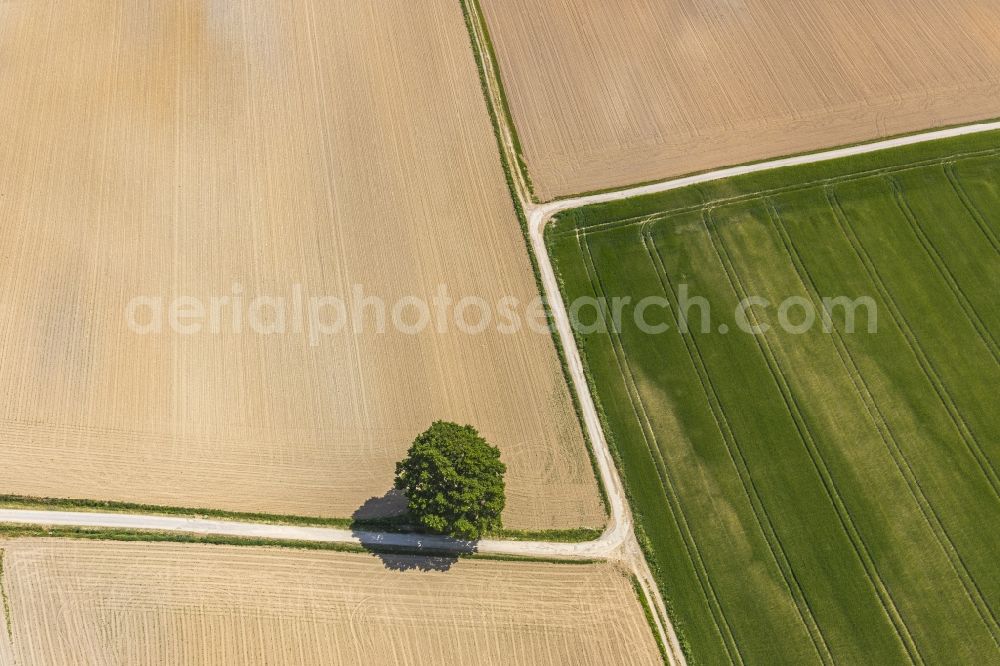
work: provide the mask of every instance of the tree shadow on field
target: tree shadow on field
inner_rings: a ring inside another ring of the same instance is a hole
[[[422,533],[407,521],[405,494],[392,488],[382,496],[369,498],[353,514],[352,533],[369,553],[381,560],[385,568],[396,571],[446,572],[463,556],[476,551],[476,542],[459,540],[447,537]]]
[[[406,523],[407,503],[405,494],[401,491],[392,488],[379,497],[372,497],[367,500],[353,513],[352,517],[356,523],[375,526],[386,525],[401,525]]]

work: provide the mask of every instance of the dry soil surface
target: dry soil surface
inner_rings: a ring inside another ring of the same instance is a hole
[[[662,663],[629,577],[611,564],[577,565],[461,560],[446,573],[418,569],[428,562],[412,557],[396,557],[392,571],[371,555],[242,547],[166,544],[136,544],[26,539],[3,542],[3,582],[11,629],[0,633],[0,663],[41,664],[254,664],[277,663],[320,664],[367,664],[642,665]]]
[[[521,528],[600,526],[604,521],[595,481],[551,338],[522,326],[517,333],[461,333],[451,319],[413,336],[392,326],[391,306],[407,295],[430,300],[444,284],[452,300],[475,295],[494,305],[506,296],[528,304],[537,294],[524,241],[507,191],[459,4],[454,0],[420,2],[359,0],[268,2],[0,2],[0,89],[0,195],[0,469],[0,493],[87,498],[260,512],[344,516],[389,489],[395,465],[415,435],[437,418],[473,424],[501,448],[509,468],[507,526]],[[372,307],[341,316],[336,306],[322,306],[321,320],[341,332],[309,341],[308,298],[331,297],[350,302],[357,288],[388,303],[384,334]],[[203,319],[189,317],[199,306],[182,301],[180,323],[203,322],[197,334],[171,331],[168,306],[178,297],[193,297],[207,310]],[[135,296],[147,297],[136,319],[152,328],[159,310],[163,333],[138,334],[127,325],[126,307]],[[405,309],[403,324],[419,322],[419,310]],[[304,299],[304,326],[298,327],[297,293]],[[353,334],[355,312],[363,331]]]
[[[681,175],[713,168],[1000,116],[1000,4],[975,0],[711,0],[480,0],[491,32],[512,111],[536,191],[541,200]]]

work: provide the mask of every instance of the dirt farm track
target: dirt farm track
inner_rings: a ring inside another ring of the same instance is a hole
[[[274,335],[231,331],[226,318],[218,332],[137,334],[126,326],[126,307],[132,298],[290,298],[297,284],[305,296],[350,298],[356,285],[391,304],[408,295],[430,300],[442,284],[453,299],[477,295],[492,304],[507,296],[528,304],[538,293],[503,174],[459,3],[453,0],[422,2],[246,2],[0,2],[0,87],[17,92],[0,100],[0,394],[0,465],[5,471],[0,493],[110,500],[243,511],[345,517],[390,488],[395,463],[415,436],[437,418],[472,423],[501,448],[509,468],[507,526],[524,529],[599,527],[605,522],[594,476],[551,338],[524,328],[519,333],[397,332],[329,335],[313,346],[306,331]]]

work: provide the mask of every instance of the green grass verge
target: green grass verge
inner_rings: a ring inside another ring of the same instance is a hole
[[[347,518],[328,518],[292,515],[229,511],[214,509],[182,507],[122,502],[67,498],[44,498],[14,495],[0,495],[0,507],[5,508],[34,509],[68,511],[92,511],[116,513],[139,513],[216,519],[233,521],[323,527],[350,528],[354,526],[366,525],[391,527],[399,522],[391,519],[358,521]]]
[[[189,543],[195,544],[288,548],[311,550],[326,550],[353,553],[368,553],[369,549],[353,544],[323,543],[293,540],[283,540],[215,535],[204,535],[170,531],[138,530],[60,526],[44,526],[13,524],[0,524],[0,538],[8,539],[23,538],[70,538],[105,541]]]
[[[9,524],[0,524],[0,539],[35,538],[69,538],[102,541],[114,541],[160,543],[175,543],[316,550],[361,554],[388,554],[411,555],[418,557],[436,557],[498,561],[547,563],[565,565],[586,565],[599,563],[599,560],[525,556],[472,552],[455,553],[446,551],[423,550],[419,552],[397,547],[313,542],[296,540],[253,538],[216,535],[203,535],[169,531],[113,529],[109,528],[82,528],[62,526],[44,526]],[[3,572],[0,559],[0,578]]]
[[[648,625],[651,631],[664,664],[669,664],[667,649],[660,634],[653,609],[650,605],[637,576],[632,574],[631,579],[633,590],[639,601]]]
[[[234,512],[212,509],[200,509],[131,503],[78,499],[40,498],[12,495],[0,495],[0,507],[7,508],[71,511],[96,511],[114,513],[133,513],[190,517],[271,524],[373,530],[406,533],[416,531],[404,516],[387,518],[358,520],[258,513]],[[552,530],[517,530],[503,529],[490,532],[484,538],[528,541],[533,540],[570,543],[588,542],[599,537],[602,530],[589,528],[573,528]]]
[[[522,144],[510,110],[510,106],[503,83],[499,63],[491,35],[481,7],[478,0],[461,0],[467,18],[467,25],[473,38],[473,49],[477,51],[475,37],[471,32],[473,27],[468,21],[475,20],[486,47],[486,54],[477,54],[480,61],[480,75],[483,82],[488,105],[493,107],[486,80],[487,76],[495,83],[499,102],[499,110],[511,138],[516,166],[531,199],[537,201],[528,167],[524,157]],[[499,148],[503,151],[504,147],[501,140]],[[490,77],[488,71],[494,72],[495,76]],[[484,59],[488,60],[489,66],[487,69]]]
[[[5,553],[4,549],[0,548],[0,598],[2,598],[3,610],[4,618],[8,639],[12,641],[13,637],[11,611],[9,600],[6,590],[4,574],[4,561]]]
[[[641,540],[691,658],[708,663],[747,662],[788,663],[954,661],[982,662],[995,655],[999,639],[1000,580],[992,572],[1000,536],[1000,415],[990,405],[1000,380],[1000,309],[995,298],[1000,280],[1000,134],[989,133],[754,175],[563,213],[546,237],[566,298],[631,296],[621,329],[578,334],[578,344],[635,512]],[[733,308],[751,294],[776,304],[791,296],[820,310],[822,296],[871,297],[878,310],[878,332],[868,333],[864,311],[850,334],[843,311],[834,312],[829,332],[819,326],[798,335],[781,330],[774,309],[754,308],[750,321],[773,327],[762,337],[737,332]],[[677,334],[681,284],[712,308],[709,331]],[[631,324],[634,304],[650,295],[670,305],[646,311],[649,323],[671,325],[669,332],[652,335]]]
[[[601,536],[602,530],[590,528],[570,528],[572,529],[548,530],[513,530],[503,529],[488,533],[486,538],[520,541],[543,541],[567,543],[582,543],[595,540]]]

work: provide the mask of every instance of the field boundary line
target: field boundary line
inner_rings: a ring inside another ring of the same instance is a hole
[[[638,574],[627,568],[625,572],[630,579],[634,592],[642,607],[643,612],[650,629],[654,633],[656,642],[661,658],[664,664],[669,663],[668,649],[663,639],[664,631],[660,623],[659,613],[651,606],[652,598]]]
[[[967,211],[979,227],[981,231],[987,238],[996,253],[1000,254],[1000,241],[990,227],[979,208],[968,193],[955,170],[957,161],[951,160],[943,164],[943,170],[953,189],[962,202]]]
[[[896,204],[905,219],[927,255],[958,301],[965,315],[988,350],[996,364],[1000,366],[1000,352],[996,341],[982,320],[975,307],[968,298],[957,279],[933,242],[927,235],[919,218],[913,210],[903,186],[895,176],[885,176],[892,190]]]
[[[898,637],[912,661],[923,664],[924,660],[893,598],[891,591],[883,579],[866,543],[838,489],[834,478],[822,453],[817,445],[809,425],[787,380],[786,373],[765,336],[754,336],[765,362],[780,393],[801,440],[807,451],[845,533],[852,545],[887,615],[894,626]],[[712,216],[712,207],[703,211],[703,224],[728,278],[731,287],[740,299],[747,299],[747,291],[733,263],[725,242],[717,231],[712,230],[717,226]],[[755,326],[760,323],[751,308],[746,314]]]
[[[931,384],[973,456],[989,482],[995,494],[1000,498],[1000,480],[988,457],[958,408],[946,385],[939,375],[933,363],[921,346],[918,338],[887,287],[882,280],[869,254],[854,231],[835,191],[827,189],[827,199],[841,232],[852,247],[856,256],[864,267],[870,279],[889,308],[890,314],[903,334],[908,345]]]
[[[741,446],[733,432],[714,383],[706,368],[704,357],[693,336],[682,335],[689,360],[697,375],[706,401],[709,405],[717,429],[749,502],[751,511],[791,597],[802,622],[821,660],[825,663],[833,663],[833,658],[825,637],[814,616],[796,575],[787,558],[784,546],[759,495]],[[676,300],[672,284],[655,241],[647,227],[642,230],[642,240],[665,297]],[[669,307],[675,325],[680,323]],[[739,461],[733,453],[735,448]]]
[[[488,70],[490,54],[484,51],[483,41],[477,26],[485,30],[485,25],[474,13],[469,0],[457,0],[464,19],[486,109],[490,120],[502,170],[512,205],[520,227],[537,289],[542,298],[544,305],[549,306],[549,289],[545,286],[541,260],[535,251],[531,241],[527,210],[533,200],[531,194],[526,188],[515,168],[517,157],[509,141],[510,134],[516,130],[495,97],[493,87],[500,82],[494,81]],[[551,310],[546,306],[547,323],[577,420],[584,438],[585,448],[597,484],[601,502],[608,520],[603,527],[607,532],[617,520],[631,518],[626,504],[622,513],[610,498],[612,490],[606,485],[609,480],[603,468],[604,461],[599,460],[599,446],[592,441],[593,431],[587,421],[587,416],[579,394],[574,389],[573,375],[568,354],[562,343],[563,338],[558,329]],[[680,645],[674,645],[676,654],[680,654]],[[628,532],[622,538],[628,538]]]
[[[1000,130],[1000,121],[987,121],[928,131],[851,146],[764,161],[745,165],[733,166],[681,177],[668,179],[624,189],[557,200],[537,205],[526,202],[529,208],[542,217],[549,216],[561,211],[596,204],[622,200],[679,189],[693,185],[722,180],[729,178],[796,166],[800,166],[830,161],[842,158],[881,152],[890,149]]]
[[[537,200],[527,163],[523,154],[523,146],[513,118],[503,81],[500,66],[486,20],[478,0],[458,0],[469,15],[468,26],[473,38],[475,49],[482,60],[482,75],[488,104],[497,116],[497,121],[501,152],[508,152],[508,161],[515,167],[517,176],[515,189],[522,200],[533,202]],[[499,118],[503,118],[503,122],[499,123]]]
[[[0,547],[0,598],[2,598],[3,612],[6,630],[9,641],[13,644],[13,637],[12,616],[10,604],[5,584],[6,584],[5,569],[4,567],[5,563],[6,550]]]
[[[907,456],[867,382],[841,332],[831,318],[832,337],[841,362],[857,393],[865,405],[868,416],[878,432],[899,472],[904,479],[915,502],[963,586],[969,599],[973,604],[999,648],[998,634],[1000,627],[993,612],[974,577],[968,569],[958,549],[933,504],[927,496]],[[779,212],[772,202],[768,201],[770,218],[794,266],[800,282],[806,289],[815,305],[821,306],[819,291]]]
[[[1000,122],[1000,117],[993,116],[943,125],[932,126],[928,128],[885,135],[867,140],[834,144],[830,146],[813,148],[791,153],[784,153],[740,163],[717,167],[710,167],[669,176],[655,177],[622,185],[594,189],[556,196],[542,203],[548,204],[587,197],[618,193],[682,178],[697,176],[724,168],[749,167],[780,160],[804,157],[832,150],[847,150],[859,147],[863,147],[891,140],[900,140],[922,135],[932,131],[945,131],[964,127],[974,124],[982,124]]]
[[[685,512],[677,494],[674,483],[637,385],[623,345],[613,325],[609,329],[609,335],[620,375],[625,385],[631,407],[639,423],[645,445],[653,461],[667,505],[681,532],[690,561],[696,572],[713,616],[713,621],[733,662],[745,663],[717,594]],[[599,275],[588,244],[585,239],[578,238],[581,255],[594,294],[606,298],[607,292]],[[676,519],[679,513],[681,520]]]
[[[865,170],[843,175],[810,180],[793,185],[771,188],[724,197],[716,198],[709,201],[588,225],[583,228],[580,232],[595,233],[642,224],[648,221],[655,221],[662,217],[694,212],[708,206],[719,206],[756,201],[764,197],[771,197],[783,194],[792,194],[824,186],[855,182],[952,163],[958,160],[975,159],[1000,155],[1000,147],[982,150],[958,152],[945,156],[898,165]],[[567,230],[552,232],[557,234],[572,233]]]
[[[483,539],[472,544],[439,535],[330,527],[217,520],[185,516],[0,508],[0,523],[58,528],[65,527],[117,530],[133,530],[137,532],[241,538],[315,544],[339,544],[365,549],[398,549],[421,553],[463,553],[506,556],[521,558],[539,557],[566,560],[608,560],[616,558],[619,543],[596,540],[585,542],[560,542]]]

